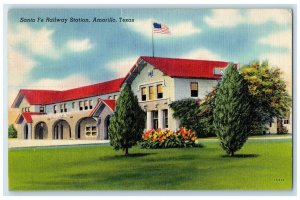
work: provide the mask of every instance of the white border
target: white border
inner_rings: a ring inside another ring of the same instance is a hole
[[[298,1],[294,0],[276,1],[280,4],[274,4],[274,1],[266,2],[262,2],[262,0],[243,1],[238,1],[239,5],[233,4],[237,1],[227,1],[227,4],[220,0],[209,0],[210,4],[192,5],[195,1],[191,0],[180,1],[178,0],[165,0],[164,3],[172,4],[174,5],[158,5],[159,1],[157,0],[144,2],[150,7],[203,7],[207,8],[218,7],[228,7],[232,8],[243,7],[291,7],[285,4],[294,4],[294,13],[298,6]],[[124,198],[136,199],[139,197],[132,197],[127,195],[172,195],[177,195],[169,198],[176,199],[182,199],[182,195],[188,196],[191,195],[217,195],[215,196],[226,195],[221,199],[241,199],[237,196],[231,197],[227,195],[262,195],[258,199],[262,198],[266,199],[265,195],[274,195],[278,197],[270,197],[270,199],[282,199],[281,195],[287,195],[283,192],[238,192],[232,191],[228,193],[215,191],[207,192],[204,191],[199,193],[189,192],[178,193],[173,191],[164,193],[158,192],[133,192],[127,192],[117,193],[119,192],[102,193],[102,195],[120,195],[128,196]],[[95,4],[99,2],[93,0],[85,0],[81,2],[61,0],[43,0],[44,4],[38,6],[29,4],[41,4],[40,0],[29,0],[25,1],[19,0],[4,0],[2,4],[10,4],[9,7],[45,7],[49,8],[53,7],[77,7],[84,8],[91,7],[95,8],[95,5],[86,5],[89,4]],[[4,68],[7,56],[6,45],[4,46],[7,40],[4,33],[8,29],[3,27],[1,35],[1,41],[3,53],[0,55],[3,61],[3,65],[0,69],[1,77],[3,81],[3,88],[0,93],[0,102],[3,106],[0,112],[3,117],[3,121],[0,122],[0,127],[3,127],[2,134],[0,146],[0,149],[3,149],[3,137],[7,136],[6,132],[7,128],[7,76],[3,76],[7,73],[7,69]],[[296,104],[296,99],[298,99],[297,86],[299,75],[299,70],[294,67],[293,71],[293,77],[294,115],[293,119],[294,129],[294,136],[297,136],[296,127],[297,114],[299,110]],[[128,5],[136,3],[143,4],[132,0],[127,0],[125,5],[119,0],[110,0],[108,4],[102,5],[97,5],[97,7],[146,7],[142,5]],[[294,16],[294,34],[293,43],[294,47],[293,52],[294,58],[293,62],[295,66],[298,57],[297,52],[297,47],[299,43],[296,37],[296,33],[299,33],[299,18],[298,20],[299,15]],[[65,199],[65,195],[77,195],[71,199],[82,199],[81,195],[99,195],[99,193],[89,194],[82,192],[55,192],[55,195],[61,195]],[[0,154],[0,158],[1,162],[4,161],[1,165],[0,173],[0,177],[4,177],[2,168],[4,163],[7,164],[7,151]],[[2,28],[6,20],[6,13],[1,6],[1,11],[4,15],[1,21]],[[294,153],[299,156],[299,148],[296,148],[296,140],[294,140]],[[17,195],[32,195],[33,193],[23,192]],[[4,186],[3,180],[0,181],[0,192]],[[41,193],[39,192],[34,194],[34,196],[41,195],[47,195],[47,193]],[[297,159],[294,154],[294,167],[296,166]],[[28,196],[26,197],[22,197],[22,199],[37,198]],[[210,199],[215,198],[214,196],[204,198]],[[293,177],[299,180],[299,175]],[[73,3],[73,5],[67,5],[67,3]],[[296,199],[296,196],[288,198]],[[4,197],[7,198],[18,198],[16,197]],[[157,4],[155,5],[149,6],[149,4]],[[247,199],[252,197],[247,197],[243,197]],[[46,198],[52,199],[51,196]],[[192,198],[200,198],[198,197],[189,197]],[[120,4],[116,5],[112,6],[112,4]],[[125,197],[117,197],[121,199]],[[146,197],[150,199],[154,197]],[[94,197],[98,199],[101,197]],[[292,195],[296,195],[294,192]]]

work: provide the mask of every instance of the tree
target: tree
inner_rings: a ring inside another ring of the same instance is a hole
[[[215,96],[219,83],[218,84],[211,92],[210,92],[205,96],[203,100],[200,101],[200,103],[199,107],[197,111],[197,115],[199,116],[200,120],[199,124],[200,122],[202,129],[202,130],[205,136],[211,135],[215,135],[214,131],[213,120],[213,111],[215,104]]]
[[[196,132],[198,137],[205,137],[209,135],[214,135],[213,124],[213,118],[212,114],[214,103],[214,97],[216,92],[217,86],[212,91],[207,94],[203,99],[197,99],[188,98],[180,100],[175,101],[170,104],[170,108],[174,111],[173,116],[180,119],[180,126],[185,128],[190,129]]]
[[[13,124],[11,124],[8,129],[8,137],[11,138],[17,138],[17,130],[15,128]]]
[[[217,90],[214,102],[215,106],[213,110],[213,115],[214,125],[215,131],[220,140],[220,145],[230,156],[234,156],[234,153],[238,150],[242,148],[248,137],[248,133],[249,129],[248,124],[251,123],[251,118],[249,118],[250,110],[248,87],[247,83],[244,79],[242,75],[240,75],[238,71],[233,64],[229,64],[227,68],[220,84]]]
[[[116,103],[116,112],[112,115],[109,127],[110,137],[110,144],[117,150],[121,149],[125,151],[125,156],[129,155],[128,154],[128,148],[130,148],[138,142],[141,139],[145,125],[145,112],[141,108],[138,103],[138,98],[132,93],[131,86],[127,84],[122,91]]]
[[[261,64],[258,62],[254,62],[247,65],[243,66],[240,71],[244,78],[248,83],[248,87],[250,96],[251,108],[251,118],[253,119],[250,132],[253,134],[263,133],[262,132],[267,129],[266,125],[273,121],[274,116],[280,118],[285,116],[289,110],[291,106],[291,98],[288,94],[286,90],[286,85],[284,81],[281,77],[282,73],[279,68],[275,67],[271,68],[268,64],[268,62],[264,62]]]
[[[180,120],[180,126],[185,128],[190,129],[194,131],[198,134],[202,132],[202,128],[200,122],[199,124],[200,118],[197,113],[199,106],[198,100],[190,98],[187,98],[185,99],[175,101],[170,104],[170,108],[174,111],[173,116],[173,117],[181,119]]]

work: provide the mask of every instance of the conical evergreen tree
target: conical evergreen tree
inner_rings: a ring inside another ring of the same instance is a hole
[[[215,98],[214,102],[215,106],[213,113],[214,125],[215,131],[220,140],[220,144],[227,154],[233,156],[236,151],[242,148],[248,137],[249,131],[249,124],[251,124],[250,114],[250,110],[249,95],[247,83],[239,73],[233,64],[229,64],[223,76],[221,83],[218,88]]]
[[[128,156],[128,148],[130,148],[138,142],[141,139],[145,125],[145,112],[141,108],[138,103],[138,99],[133,93],[131,89],[130,85],[126,85],[122,91],[116,103],[116,110],[114,114],[111,118],[109,127],[110,139],[110,144],[117,150],[121,149],[125,151],[125,155]]]

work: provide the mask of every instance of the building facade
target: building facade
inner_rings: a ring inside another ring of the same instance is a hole
[[[109,139],[109,134],[108,129],[110,118],[114,111],[116,102],[120,92],[125,84],[131,84],[132,90],[137,97],[141,107],[147,114],[146,129],[156,128],[168,128],[172,130],[179,128],[180,121],[173,117],[173,111],[169,108],[169,104],[177,100],[188,98],[202,99],[206,94],[210,92],[222,75],[222,72],[228,64],[227,62],[168,58],[150,57],[142,56],[136,62],[125,77],[101,83],[63,91],[45,90],[20,90],[12,106],[14,108],[19,109],[20,113],[16,120],[19,139],[43,139],[56,140],[60,139],[101,140]],[[285,125],[291,133],[291,119],[288,124],[284,119],[282,125]],[[278,124],[277,120],[275,124],[271,124],[269,132],[277,131],[274,127]]]

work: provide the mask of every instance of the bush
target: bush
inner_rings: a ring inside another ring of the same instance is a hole
[[[168,129],[160,129],[156,130],[152,129],[147,131],[143,134],[142,139],[139,144],[140,144],[142,148],[153,148],[151,149],[160,148],[165,148],[186,147],[194,147],[198,145],[195,142],[197,138],[195,132],[185,128],[180,128],[178,131],[174,132]]]
[[[279,126],[277,132],[277,134],[287,134],[288,132],[287,128],[284,126]]]
[[[11,138],[17,138],[17,130],[15,128],[13,124],[11,124],[8,129],[8,137]]]

